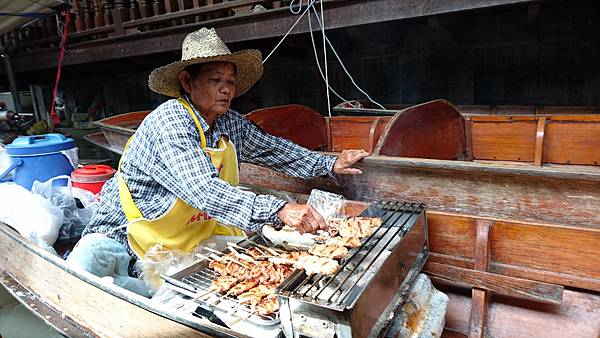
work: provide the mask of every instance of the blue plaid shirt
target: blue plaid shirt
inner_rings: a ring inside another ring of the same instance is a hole
[[[201,148],[200,135],[193,120],[183,105],[174,98],[162,104],[146,117],[138,129],[122,159],[121,172],[137,206],[145,218],[154,219],[165,213],[177,197],[196,208],[205,211],[213,218],[224,224],[233,225],[247,231],[259,231],[264,223],[278,221],[276,213],[286,202],[271,195],[259,195],[238,189],[219,179],[217,170],[211,162],[210,158]],[[306,149],[287,140],[267,134],[231,109],[216,120],[212,131],[199,113],[195,111],[206,136],[208,147],[216,147],[220,136],[226,134],[235,146],[238,160],[269,167],[293,176],[304,178],[331,175],[336,157],[323,155]],[[124,244],[130,253],[134,256],[127,244],[126,226],[127,220],[121,206],[116,176],[104,184],[98,208],[83,233],[102,233]]]

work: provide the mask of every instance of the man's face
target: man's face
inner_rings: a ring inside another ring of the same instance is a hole
[[[190,79],[191,91],[189,94],[192,101],[201,112],[210,116],[212,115],[217,117],[227,112],[235,94],[236,86],[236,81],[235,68],[233,64],[226,62],[217,62],[204,65],[200,72],[192,79]]]

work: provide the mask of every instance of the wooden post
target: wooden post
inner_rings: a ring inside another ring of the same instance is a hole
[[[128,11],[125,5],[124,0],[114,0],[114,7],[112,12],[113,16],[113,22],[115,29],[116,35],[123,35],[124,31],[122,24],[123,22],[128,21],[128,15],[127,17]]]
[[[96,27],[101,27],[105,25],[104,16],[103,18],[102,12],[102,8],[101,4],[98,0],[94,0],[93,2],[94,12],[94,23]]]
[[[466,116],[464,120],[465,124],[465,130],[466,156],[466,160],[468,161],[472,161],[474,160],[472,147],[472,121],[470,117]]]
[[[104,0],[103,3],[103,9],[104,21],[106,25],[109,25],[113,23],[112,18],[112,6],[108,0]]]
[[[534,164],[538,166],[542,166],[543,154],[543,146],[545,131],[546,117],[539,117],[537,126],[535,146],[534,159]]]
[[[76,31],[79,32],[84,30],[85,29],[85,25],[83,20],[84,14],[84,13],[80,5],[78,0],[73,0],[72,3],[73,9],[75,13],[75,23]]]
[[[129,19],[132,21],[137,19],[140,17],[138,5],[138,1],[136,0],[130,0],[129,13]]]
[[[93,13],[93,5],[89,4],[91,3],[89,2],[94,0],[83,0],[84,18],[85,25],[85,29],[89,29],[94,28]]]
[[[472,288],[472,298],[470,319],[469,326],[469,338],[481,338],[485,337],[485,330],[487,309],[489,302],[489,296],[487,291],[482,289]],[[489,239],[489,233],[492,222],[488,220],[477,220],[477,233],[475,246],[474,267],[475,270],[483,271],[487,271],[489,263],[490,250]]]
[[[153,3],[153,15],[155,16],[160,15],[162,10],[161,1],[159,0],[154,0]]]
[[[149,12],[150,6],[148,3],[149,0],[141,0],[140,7],[140,12],[141,18],[145,18],[150,16]]]

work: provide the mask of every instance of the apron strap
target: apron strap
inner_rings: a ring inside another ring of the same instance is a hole
[[[125,181],[122,176],[121,169],[122,162],[124,156],[121,156],[117,172],[118,182],[118,188],[120,200],[124,212],[128,221],[130,222],[136,219],[143,218],[141,211],[136,206],[129,189]],[[123,155],[124,154],[133,138],[135,134],[129,138],[123,151]]]
[[[121,174],[121,168],[123,156],[135,134],[129,138],[127,142],[120,160],[117,173],[120,200],[127,219],[130,222],[136,219],[143,218],[142,213],[136,205],[126,183]],[[201,125],[189,103],[183,98],[179,96],[178,100],[186,109],[194,121],[200,135],[201,141],[201,147],[205,148],[207,144],[205,136]]]
[[[203,148],[207,147],[207,144],[203,129],[197,117],[189,103],[184,98],[180,97],[179,96],[178,100],[186,109],[191,116],[195,123],[199,132],[201,140],[201,148]]]

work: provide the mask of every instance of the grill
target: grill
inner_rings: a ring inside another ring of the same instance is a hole
[[[279,323],[278,312],[265,316],[252,313],[249,305],[240,303],[235,297],[223,295],[216,295],[208,292],[209,288],[214,280],[220,275],[208,267],[209,261],[203,260],[171,276],[162,276],[167,282],[181,288],[199,295],[206,295],[206,297],[199,297],[198,301],[209,307],[213,307],[224,312],[231,313],[235,312],[236,317],[252,322],[259,325],[274,325]],[[245,248],[253,247],[257,243],[262,245],[264,242],[258,235],[249,240],[245,240],[237,244]],[[228,248],[222,253],[229,253]]]
[[[342,263],[339,272],[332,276],[314,275],[309,277],[302,271],[296,271],[278,288],[280,299],[280,316],[284,332],[287,337],[309,336],[314,337],[362,337],[383,335],[390,323],[394,312],[401,305],[402,297],[424,264],[428,254],[427,239],[427,225],[425,215],[426,208],[423,204],[388,201],[383,201],[371,205],[361,216],[382,218],[383,224],[365,242]]]
[[[382,224],[363,243],[359,248],[351,250],[348,256],[340,262],[340,268],[336,274],[328,276],[318,274],[309,276],[302,270],[295,270],[278,288],[280,311],[269,316],[251,315],[249,306],[240,304],[233,297],[211,295],[204,303],[208,306],[227,312],[237,311],[246,313],[240,316],[257,325],[272,325],[281,323],[282,332],[287,338],[312,337],[363,337],[384,335],[392,320],[393,314],[402,303],[403,295],[409,288],[414,278],[422,268],[428,256],[426,210],[424,204],[392,201],[381,201],[370,205],[360,216],[382,218]],[[164,279],[170,283],[198,294],[206,293],[213,280],[219,276],[208,265],[209,261],[201,261]],[[237,244],[242,247],[249,248],[257,243],[265,244],[261,237],[257,236]]]

